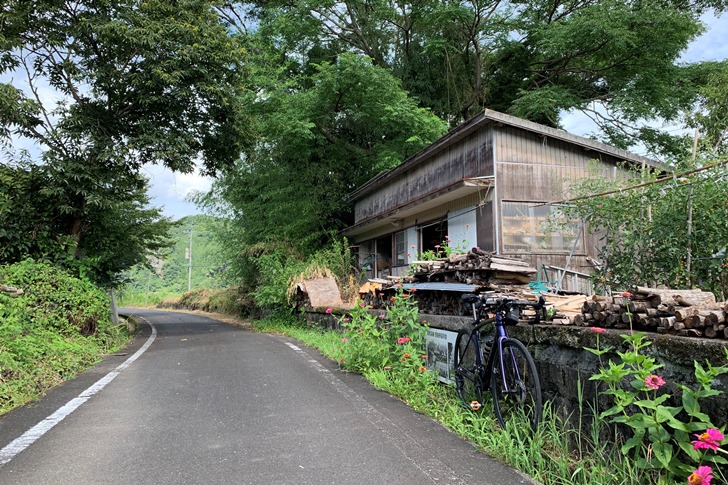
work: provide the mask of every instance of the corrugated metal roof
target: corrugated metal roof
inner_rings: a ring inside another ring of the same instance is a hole
[[[441,291],[449,291],[463,293],[473,293],[484,287],[480,285],[476,285],[459,283],[429,282],[423,282],[425,283],[404,284],[402,285],[403,289],[408,290]]]

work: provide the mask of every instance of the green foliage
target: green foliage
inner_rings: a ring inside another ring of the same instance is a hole
[[[426,362],[423,353],[426,327],[419,323],[417,305],[410,295],[400,289],[391,299],[386,313],[382,312],[377,315],[370,313],[363,302],[359,302],[353,308],[349,316],[341,317],[340,324],[345,330],[344,335],[341,362],[346,369],[365,374],[371,371],[379,370],[390,371],[399,378],[415,379],[418,374],[426,371]]]
[[[351,222],[350,208],[345,199],[354,188],[384,169],[391,168],[439,137],[445,130],[445,125],[428,111],[421,108],[404,92],[398,80],[363,56],[343,54],[334,61],[311,66],[311,70],[292,83],[266,81],[265,95],[257,97],[252,104],[257,114],[256,128],[261,135],[259,143],[245,154],[234,170],[226,171],[202,202],[209,208],[215,207],[233,220],[228,234],[239,250],[246,252],[253,259],[271,251],[310,254],[327,245],[336,232]],[[276,47],[266,44],[268,50]]]
[[[576,2],[565,0],[458,2],[367,2],[366,7],[348,1],[325,3],[308,0],[291,4],[280,2],[256,2],[228,7],[246,10],[250,24],[236,26],[245,33],[255,24],[257,40],[277,43],[277,55],[268,54],[261,64],[274,73],[276,82],[297,84],[315,66],[348,52],[362,53],[402,82],[404,90],[453,126],[472,117],[486,107],[557,127],[562,112],[577,109],[589,114],[601,126],[603,135],[622,148],[641,140],[654,150],[675,150],[675,139],[665,132],[643,127],[642,121],[659,118],[680,123],[685,112],[695,112],[697,117],[713,111],[720,118],[720,110],[711,101],[702,105],[711,111],[696,109],[695,103],[709,98],[720,104],[718,93],[708,94],[721,83],[709,74],[715,70],[714,63],[685,64],[678,61],[687,44],[704,31],[700,16],[709,8],[720,14],[727,7],[724,0],[688,2],[599,0]]]
[[[109,301],[104,293],[87,281],[78,279],[48,264],[28,260],[8,266],[0,266],[0,282],[25,290],[23,295],[12,299],[0,292],[0,387],[0,414],[39,397],[48,389],[67,379],[99,360],[100,354],[111,351],[123,342],[126,336],[124,327],[112,327],[109,320]]]
[[[146,193],[146,181],[138,179],[140,186],[122,194],[109,195],[102,205],[89,205],[80,217],[71,214],[69,209],[63,207],[65,195],[57,193],[57,175],[51,167],[28,164],[14,166],[0,164],[0,262],[7,264],[17,262],[29,257],[51,261],[75,273],[84,275],[100,285],[110,287],[119,285],[121,273],[146,259],[147,254],[154,254],[169,245],[166,236],[173,224],[161,215],[161,210],[148,208],[149,198]],[[78,221],[83,238],[74,238],[70,229]]]
[[[167,248],[148,255],[141,262],[121,275],[125,282],[120,297],[121,304],[155,304],[172,296],[179,296],[188,291],[188,282],[191,289],[205,289],[225,287],[235,281],[235,276],[230,274],[229,253],[223,250],[223,238],[218,238],[219,231],[225,227],[225,220],[203,215],[184,217],[172,225],[168,233],[169,243]],[[186,258],[191,247],[192,253],[192,269],[190,278],[190,260]]]
[[[677,386],[682,392],[682,405],[670,405],[671,394],[661,389],[666,383],[656,372],[663,366],[656,364],[655,359],[646,355],[645,350],[651,344],[642,333],[621,335],[628,345],[628,351],[618,352],[620,362],[616,363],[610,360],[607,367],[603,367],[589,379],[604,382],[608,388],[602,392],[612,398],[613,406],[600,413],[600,418],[623,425],[629,430],[628,439],[621,448],[622,453],[633,459],[636,467],[649,477],[651,483],[673,483],[679,479],[686,479],[698,465],[709,464],[718,468],[728,465],[728,460],[715,454],[702,453],[691,445],[691,438],[715,427],[708,416],[700,410],[700,399],[721,394],[712,388],[714,380],[722,374],[728,373],[728,366],[715,367],[709,364],[707,369],[695,361],[695,374],[698,387],[694,389],[684,385]],[[599,350],[586,349],[600,356]]]
[[[599,254],[603,264],[594,275],[600,287],[620,289],[638,285],[664,285],[677,288],[698,286],[714,293],[721,301],[728,293],[728,257],[725,252],[728,245],[728,206],[725,202],[728,198],[728,168],[725,163],[706,161],[706,170],[663,178],[661,182],[632,189],[627,187],[656,181],[657,174],[635,171],[623,180],[613,180],[597,173],[575,185],[573,195],[585,197],[574,201],[563,207],[564,212],[574,218],[586,218],[589,230],[600,238],[602,244]],[[687,271],[688,254],[691,260],[690,271]],[[607,195],[595,195],[605,192],[613,192]]]
[[[12,253],[1,261],[14,262],[27,255],[73,260],[80,274],[87,274],[102,285],[116,285],[118,273],[145,259],[147,253],[164,247],[164,234],[170,227],[158,210],[147,209],[146,180],[139,175],[143,164],[160,163],[176,171],[191,172],[199,165],[204,173],[214,174],[237,159],[250,138],[242,108],[245,51],[230,34],[210,2],[195,0],[173,3],[162,1],[82,1],[70,3],[40,0],[31,2],[15,1],[3,6],[0,73],[15,73],[24,83],[3,84],[0,90],[0,141],[24,139],[37,145],[33,169],[22,165],[31,155],[8,153],[16,167],[3,172],[15,171],[17,182],[4,182],[0,195],[18,188],[22,190],[0,202],[0,219],[9,230],[0,245]]]

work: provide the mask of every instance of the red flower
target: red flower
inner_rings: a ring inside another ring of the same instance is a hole
[[[427,368],[423,366],[421,366],[417,369],[421,372],[423,372],[427,370]]]
[[[411,355],[410,353],[406,353],[402,355],[404,356],[403,357],[406,359],[412,356]]]
[[[705,433],[695,435],[698,439],[691,442],[694,446],[694,450],[704,449],[708,449],[717,450],[720,444],[724,440],[724,436],[719,430],[712,428],[708,428]]]
[[[429,357],[426,355],[422,355],[421,357],[422,359],[426,359]]]

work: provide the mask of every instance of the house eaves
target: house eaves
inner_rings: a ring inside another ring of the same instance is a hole
[[[510,126],[575,145],[585,149],[609,155],[634,165],[646,166],[666,171],[666,166],[655,160],[614,147],[601,142],[553,128],[493,110],[485,109],[483,112],[460,125],[413,156],[407,159],[395,168],[381,172],[354,191],[346,198],[351,203],[372,192],[389,180],[395,179],[403,173],[434,156],[479,129],[490,124],[500,124]]]
[[[382,213],[360,221],[342,231],[342,235],[350,237],[359,235],[366,231],[370,231],[381,227],[390,225],[428,209],[492,187],[494,182],[491,176],[486,178],[472,178],[464,179],[437,190]]]

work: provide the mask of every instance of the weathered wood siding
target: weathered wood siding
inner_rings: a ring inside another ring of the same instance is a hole
[[[355,222],[360,222],[413,202],[434,193],[466,178],[493,175],[492,135],[490,127],[486,127],[473,133],[456,144],[415,166],[403,175],[383,185],[379,188],[356,202],[355,207]]]
[[[572,181],[589,176],[590,165],[596,160],[599,173],[611,178],[620,176],[620,172],[616,165],[619,161],[608,155],[602,154],[562,141],[544,137],[534,133],[506,126],[501,126],[494,129],[497,205],[495,213],[498,220],[498,229],[502,227],[500,219],[502,201],[556,202],[570,197],[570,188]],[[596,249],[599,242],[585,230],[583,249],[575,252],[568,262],[568,254],[530,253],[509,253],[501,251],[504,255],[515,256],[529,263],[534,267],[541,268],[543,264],[564,267],[580,272],[591,273],[594,267],[588,262],[587,257],[597,258]],[[503,247],[501,238],[499,247]]]
[[[503,200],[532,201],[558,201],[569,197],[570,181],[588,176],[588,166],[592,160],[599,159],[603,168],[599,171],[607,176],[616,176],[617,170],[614,159],[606,155],[600,154],[566,142],[545,137],[512,127],[502,126],[495,129],[496,179],[499,202]]]

